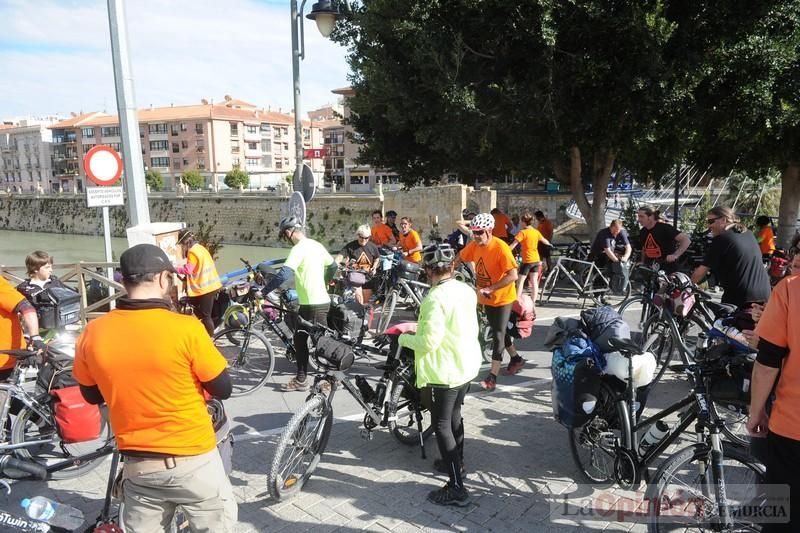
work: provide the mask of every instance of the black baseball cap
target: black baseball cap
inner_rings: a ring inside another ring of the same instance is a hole
[[[393,210],[390,210],[386,212],[386,216],[389,217],[397,217],[397,212]]]
[[[138,244],[124,251],[120,257],[120,265],[121,273],[124,278],[151,273],[158,273],[165,271],[174,273],[175,270],[166,253],[159,247],[151,244]]]

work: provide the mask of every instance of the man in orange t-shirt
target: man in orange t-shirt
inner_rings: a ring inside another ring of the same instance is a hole
[[[0,275],[0,350],[17,350],[23,347],[23,333],[22,324],[19,317],[22,316],[26,331],[30,336],[28,344],[32,349],[41,349],[45,347],[39,334],[38,318],[35,309],[31,303],[4,278]],[[16,357],[0,354],[0,381],[8,378],[16,364]]]
[[[494,219],[490,213],[482,213],[475,216],[470,223],[473,238],[459,254],[459,260],[473,264],[478,292],[478,303],[483,305],[487,320],[492,331],[493,340],[491,369],[489,375],[479,383],[486,390],[491,391],[495,390],[497,377],[502,361],[504,348],[509,352],[511,359],[505,373],[511,375],[518,373],[526,361],[519,356],[513,344],[513,340],[506,330],[514,302],[517,298],[515,283],[518,277],[517,264],[509,247],[506,243],[491,234],[494,224]]]
[[[800,356],[800,315],[797,311],[800,306],[800,276],[794,275],[783,279],[774,289],[755,330],[758,339],[758,353],[751,377],[750,406],[747,428],[753,438],[767,438],[766,484],[787,484],[790,488],[790,523],[765,526],[763,531],[797,531],[800,523],[800,464],[797,460],[800,455]],[[776,380],[775,399],[770,414],[766,413],[766,405]]]
[[[403,254],[406,260],[415,263],[419,263],[421,259],[422,242],[419,235],[412,227],[412,220],[408,217],[402,217],[400,221],[400,229],[399,244],[403,251]]]
[[[213,344],[201,322],[194,318],[173,312],[169,301],[174,269],[164,251],[151,244],[140,244],[125,251],[120,257],[121,273],[128,296],[118,300],[116,309],[89,323],[77,341],[73,373],[86,400],[94,404],[106,403],[117,445],[124,457],[123,478],[124,523],[132,531],[162,531],[172,519],[177,505],[182,507],[193,531],[231,531],[237,519],[237,505],[217,447],[214,429],[205,402],[204,393],[223,399],[230,397],[232,385],[226,369],[226,361]]]
[[[371,240],[377,247],[386,246],[394,246],[396,243],[392,230],[388,225],[383,222],[383,217],[380,210],[374,210],[371,215],[373,225],[371,229]]]
[[[499,238],[508,243],[510,239],[510,230],[512,229],[513,225],[509,217],[497,208],[491,209],[491,215],[494,220],[494,226],[492,230],[492,235]]]
[[[537,210],[534,214],[537,221],[536,229],[539,231],[546,240],[552,243],[554,231],[553,224],[545,215],[541,210]],[[540,258],[544,263],[544,268],[543,272],[545,272],[551,268],[551,246],[545,246],[542,242],[538,247]]]

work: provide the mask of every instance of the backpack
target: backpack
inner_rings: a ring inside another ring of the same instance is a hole
[[[599,393],[605,361],[597,346],[583,335],[575,334],[567,339],[563,346],[553,350],[551,370],[553,376],[552,385],[552,407],[555,420],[569,428],[581,426],[587,422],[592,415]]]
[[[605,353],[615,351],[609,344],[609,338],[630,339],[631,337],[630,327],[613,307],[607,305],[599,307],[587,309],[581,312],[581,320],[589,337],[599,348],[601,352]]]
[[[98,438],[101,432],[101,415],[98,406],[87,402],[84,398],[78,385],[64,388],[51,390],[51,394],[54,398],[54,416],[59,433],[65,443],[75,443],[88,441]]]
[[[365,311],[364,307],[354,301],[335,304],[332,301],[327,318],[328,326],[344,336],[348,336],[352,338],[358,337],[361,333],[365,323]]]
[[[511,319],[509,323],[509,335],[515,338],[526,338],[530,336],[534,325],[535,317],[532,298],[527,294],[523,293],[514,303],[512,307]]]

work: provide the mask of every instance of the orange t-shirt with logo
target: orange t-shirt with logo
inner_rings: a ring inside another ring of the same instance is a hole
[[[18,315],[15,310],[20,303],[26,298],[19,292],[4,278],[0,275],[0,349],[19,349],[23,348],[23,333],[21,324]],[[16,358],[4,354],[0,354],[0,370],[3,370],[14,367],[16,363]]]
[[[198,455],[212,450],[216,445],[214,429],[204,400],[201,382],[213,381],[226,367],[226,361],[213,344],[201,322],[192,316],[181,315],[165,309],[122,310],[116,309],[89,323],[77,341],[73,374],[81,385],[98,387],[108,405],[111,425],[120,449],[152,452],[180,456]]]
[[[755,331],[759,337],[775,345],[789,349],[789,355],[784,359],[776,391],[776,399],[769,418],[769,430],[784,437],[800,441],[800,389],[797,385],[800,381],[800,315],[797,311],[800,305],[800,276],[791,276],[783,280],[774,288]]]
[[[414,229],[410,229],[408,233],[404,235],[401,233],[399,237],[399,243],[403,251],[407,252],[412,249],[419,247],[421,244],[421,239],[418,233]],[[421,251],[416,251],[406,257],[406,260],[416,263],[421,262]]]
[[[486,246],[479,246],[476,241],[469,242],[459,255],[462,261],[474,263],[477,288],[487,287],[497,282],[509,271],[518,267],[509,246],[503,240],[492,237]],[[516,286],[513,282],[493,292],[490,298],[485,297],[478,291],[478,303],[494,307],[499,307],[514,302],[517,298]]]
[[[540,258],[538,250],[538,242],[542,239],[542,235],[538,230],[531,227],[526,227],[515,236],[515,241],[519,242],[521,247],[521,254],[522,262],[527,264],[540,262]]]
[[[371,238],[372,242],[378,246],[382,246],[387,244],[393,240],[393,235],[392,231],[390,227],[384,223],[380,223],[372,226],[371,231]]]
[[[498,237],[502,239],[507,239],[509,235],[507,229],[507,225],[511,225],[511,221],[508,216],[503,213],[499,213],[492,215],[495,221],[494,227],[492,231],[493,236]]]

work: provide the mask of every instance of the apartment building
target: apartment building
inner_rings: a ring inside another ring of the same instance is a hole
[[[46,127],[62,118],[57,116],[31,117],[15,119],[5,124],[0,124],[0,186],[4,190],[15,192],[26,192],[47,191],[51,189],[51,181],[53,174],[51,158],[52,142],[52,132]]]
[[[206,188],[217,190],[225,188],[224,175],[234,168],[242,168],[250,174],[252,188],[275,187],[295,169],[294,116],[258,108],[252,104],[226,96],[221,104],[216,104],[203,100],[200,105],[178,106],[145,109],[138,111],[140,139],[145,169],[155,169],[163,175],[166,189],[174,189],[183,173],[188,170],[198,170],[206,179]],[[56,153],[64,153],[68,162],[71,155],[81,159],[94,145],[105,144],[121,152],[121,140],[117,116],[94,113],[80,116],[52,125]],[[62,190],[81,191],[86,183],[82,165],[64,165],[58,177]],[[303,128],[304,147],[309,148],[322,146],[322,130],[309,122]],[[323,162],[319,160],[309,162],[321,179],[323,172]]]

